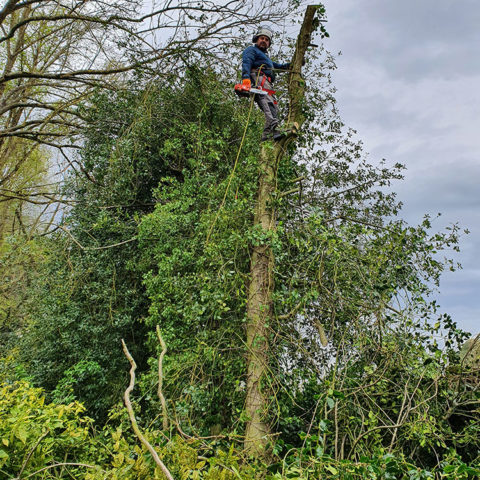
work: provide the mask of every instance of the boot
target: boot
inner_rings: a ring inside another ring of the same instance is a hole
[[[270,131],[264,131],[261,138],[261,142],[268,141],[268,140],[272,140],[272,132]]]
[[[275,141],[279,141],[284,138],[285,138],[286,134],[286,132],[277,130],[275,130],[272,132],[273,136],[273,140]]]

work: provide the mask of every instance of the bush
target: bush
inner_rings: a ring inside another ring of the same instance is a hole
[[[91,419],[83,415],[85,408],[79,402],[73,402],[67,405],[47,404],[41,389],[31,387],[25,382],[18,382],[13,384],[1,384],[0,391],[0,472],[8,478],[24,478],[43,468],[54,471],[58,471],[63,467],[54,467],[55,464],[76,463],[81,463],[88,451],[88,444],[92,423]],[[73,466],[71,472],[79,470],[80,466]]]

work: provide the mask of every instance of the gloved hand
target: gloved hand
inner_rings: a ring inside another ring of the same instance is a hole
[[[249,88],[247,89],[251,88],[251,80],[248,78],[244,79],[243,79],[242,83],[244,87]]]

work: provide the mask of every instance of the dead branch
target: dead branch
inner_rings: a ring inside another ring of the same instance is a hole
[[[167,351],[167,347],[161,335],[160,328],[157,324],[156,330],[157,336],[162,348],[162,351],[159,357],[158,362],[158,396],[161,402],[162,407],[163,421],[163,429],[165,430],[169,429],[168,414],[165,398],[163,394],[163,359]]]
[[[133,390],[135,383],[135,373],[137,366],[126,345],[123,339],[121,339],[123,351],[129,361],[131,366],[130,373],[130,382],[124,394],[124,400],[132,427],[135,434],[140,441],[148,450],[152,456],[156,464],[157,464],[168,480],[175,480],[168,469],[159,457],[156,451],[144,436],[138,426],[130,399],[130,394]]]

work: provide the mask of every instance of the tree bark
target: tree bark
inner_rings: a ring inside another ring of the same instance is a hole
[[[294,140],[296,132],[292,131],[286,138],[277,143],[266,142],[262,144],[259,159],[259,172],[256,205],[254,219],[254,231],[259,232],[259,239],[253,247],[250,268],[250,281],[248,293],[246,338],[247,342],[247,377],[245,410],[247,418],[244,446],[248,453],[257,456],[266,456],[271,431],[268,422],[269,391],[267,377],[270,351],[269,330],[273,314],[274,269],[275,259],[269,242],[276,227],[276,217],[273,201],[277,181],[276,174],[278,165],[285,153],[287,144]],[[314,17],[318,6],[308,6],[300,32],[297,38],[296,48],[291,64],[291,71],[289,81],[289,107],[288,124],[300,128],[305,119],[302,108],[304,97],[305,83],[301,75],[302,63],[312,35],[318,24]]]
[[[245,439],[245,448],[251,453],[257,455],[262,454],[268,441],[269,428],[264,419],[266,412],[267,401],[262,383],[265,379],[267,371],[269,351],[268,333],[269,321],[272,316],[272,305],[274,256],[271,247],[263,240],[260,244],[253,246],[250,269],[250,281],[247,305],[247,383],[246,406],[247,421]],[[260,157],[257,202],[254,218],[254,226],[261,229],[264,235],[275,230],[275,213],[271,203],[272,198],[275,188],[275,149],[270,142],[262,146]]]

